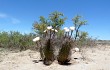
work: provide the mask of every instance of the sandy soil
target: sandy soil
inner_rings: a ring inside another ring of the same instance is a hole
[[[71,65],[60,65],[56,62],[58,61],[54,61],[50,66],[46,66],[40,61],[38,60],[40,60],[39,55],[39,53],[35,51],[29,50],[24,51],[20,52],[11,51],[5,50],[2,48],[0,48],[0,70],[110,70],[110,46],[104,45],[106,46],[99,46],[101,45],[97,46],[94,48],[84,48],[80,51],[82,52],[75,52],[72,56],[72,60],[70,61]],[[38,63],[33,62],[35,61],[38,61]],[[78,59],[73,59],[76,58]]]

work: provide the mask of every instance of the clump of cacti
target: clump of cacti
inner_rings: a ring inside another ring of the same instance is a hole
[[[51,62],[53,62],[55,58],[54,53],[54,48],[55,50],[54,46],[55,40],[56,32],[59,32],[55,29],[52,29],[52,26],[48,26],[46,30],[44,31],[45,33],[44,32],[45,36],[44,34],[45,41],[44,48],[44,57],[45,55],[44,59],[44,63],[45,65],[49,65],[53,63]]]
[[[42,39],[44,42],[37,40],[36,40],[38,37],[35,38],[35,41],[38,41],[36,43],[40,48],[39,47],[40,50],[39,51],[41,56],[41,60],[42,59],[44,64],[47,65],[53,64],[51,63],[53,62],[55,58],[54,53],[54,48],[55,50],[54,46],[55,42],[56,38],[55,40],[56,36],[56,32],[59,32],[55,29],[52,29],[52,26],[48,26],[46,30],[44,30],[44,34]],[[33,40],[34,42],[34,39]],[[42,43],[41,44],[41,42],[42,42]]]
[[[53,44],[51,40],[52,39],[47,39],[47,40],[44,47],[44,54],[45,58],[44,59],[44,63],[45,65],[49,65],[52,64],[53,60],[54,62],[54,49],[52,44]]]
[[[61,50],[60,48],[59,53],[57,59],[59,64],[67,64],[71,59],[71,55],[72,43],[73,41],[71,37],[74,29],[76,29],[74,27],[70,27],[70,30],[66,27],[63,29],[65,30],[65,34],[63,38],[62,36],[61,43],[62,41],[61,46]],[[69,31],[71,30],[71,34],[69,36]]]
[[[41,42],[40,37],[37,37],[33,39],[34,43],[35,41],[37,45],[38,48],[39,46],[40,57],[41,55],[41,60],[44,60],[44,56],[43,47]]]
[[[58,55],[57,59],[60,64],[64,64],[68,63],[71,59],[71,52],[72,46],[70,41],[66,40],[62,43],[61,48]]]
[[[73,40],[72,37],[73,29],[74,31],[75,27],[70,27],[70,29],[66,28],[64,28],[65,32],[63,36],[59,36],[61,37],[59,38],[56,33],[59,32],[55,29],[52,29],[52,26],[48,26],[46,30],[45,29],[44,34],[42,40],[46,41],[44,42],[43,43],[40,39],[39,41],[39,37],[37,37],[34,39],[32,40],[34,41],[38,41],[36,43],[39,47],[40,45],[40,50],[39,51],[41,55],[41,57],[43,61],[43,62],[45,65],[49,65],[53,63],[52,62],[57,58],[58,62],[58,63],[63,64],[68,63],[71,59],[71,52]],[[56,56],[55,52],[56,46],[60,47],[58,49],[59,51],[57,56]]]

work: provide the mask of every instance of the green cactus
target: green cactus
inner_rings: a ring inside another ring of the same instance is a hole
[[[71,59],[71,51],[72,47],[71,42],[72,41],[66,40],[62,43],[61,48],[58,55],[57,59],[59,64],[64,64],[68,63]]]
[[[54,52],[52,42],[51,38],[50,40],[49,38],[46,42],[44,49],[44,54],[45,58],[44,59],[44,63],[45,65],[49,65],[52,64],[53,60],[54,62]]]

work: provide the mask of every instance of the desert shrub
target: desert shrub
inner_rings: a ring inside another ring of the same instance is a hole
[[[9,38],[8,32],[1,32],[0,35],[0,47],[7,47],[8,46]]]
[[[76,43],[76,46],[79,47],[86,46],[87,44],[88,39],[87,41],[88,33],[86,32],[78,32],[78,37],[75,43]]]
[[[95,47],[97,44],[97,38],[89,37],[87,38],[86,39],[86,46],[89,47]]]
[[[2,31],[4,32],[0,32],[0,47],[12,49],[20,49],[20,51],[23,50],[29,49],[30,48],[34,46],[36,45],[32,42],[32,40],[35,36],[33,35],[35,34],[29,33],[31,34],[22,34],[19,32],[12,31],[8,32]]]
[[[88,34],[85,38],[85,36],[82,38],[77,39],[74,43],[74,46],[78,47],[78,48],[91,47],[91,48],[96,46],[97,45],[97,41],[96,43],[97,39],[95,38],[89,37]]]

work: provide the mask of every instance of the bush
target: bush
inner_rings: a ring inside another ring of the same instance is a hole
[[[19,32],[12,31],[8,32],[2,31],[4,32],[0,32],[0,47],[12,49],[20,49],[20,51],[28,49],[34,46],[36,45],[32,42],[32,40],[35,36],[33,35],[35,34],[29,33],[31,34],[22,34]]]

